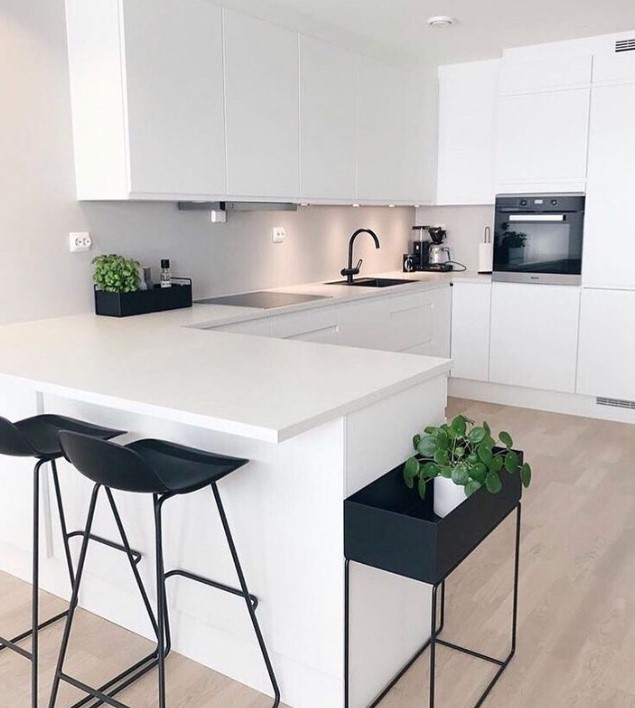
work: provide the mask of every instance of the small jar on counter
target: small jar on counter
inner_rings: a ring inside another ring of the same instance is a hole
[[[170,259],[162,259],[161,262],[160,280],[160,284],[161,288],[170,288],[172,284],[172,279],[170,263]]]

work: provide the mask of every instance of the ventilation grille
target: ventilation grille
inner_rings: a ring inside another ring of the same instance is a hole
[[[635,51],[635,37],[630,39],[620,40],[615,42],[615,52],[617,53],[629,51]]]
[[[626,400],[615,399],[603,397],[596,397],[596,404],[599,405],[614,407],[624,409],[635,410],[635,402]]]

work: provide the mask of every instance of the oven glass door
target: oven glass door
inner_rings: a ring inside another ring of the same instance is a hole
[[[494,242],[494,272],[503,275],[502,280],[553,282],[580,282],[582,255],[583,212],[559,213],[531,213],[498,211],[496,215]]]

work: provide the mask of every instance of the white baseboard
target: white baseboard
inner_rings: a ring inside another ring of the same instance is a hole
[[[454,378],[449,378],[448,395],[452,397],[469,399],[506,405],[612,421],[626,423],[635,424],[635,410],[621,408],[598,404],[595,397],[534,389]]]

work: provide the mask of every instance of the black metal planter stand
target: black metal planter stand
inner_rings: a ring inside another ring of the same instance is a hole
[[[390,691],[425,651],[429,649],[430,674],[428,706],[435,708],[436,669],[436,647],[440,645],[469,655],[499,667],[473,707],[481,707],[514,656],[516,647],[521,516],[521,486],[517,475],[504,478],[503,491],[496,496],[482,490],[465,501],[443,520],[432,512],[432,493],[425,500],[413,502],[412,491],[404,488],[401,465],[345,501],[345,707],[349,708],[349,666],[350,562],[356,562],[411,578],[432,585],[430,637],[384,688],[367,708],[378,706]],[[495,529],[514,513],[516,517],[511,638],[510,651],[504,659],[499,659],[441,639],[445,616],[445,584],[448,577]]]

